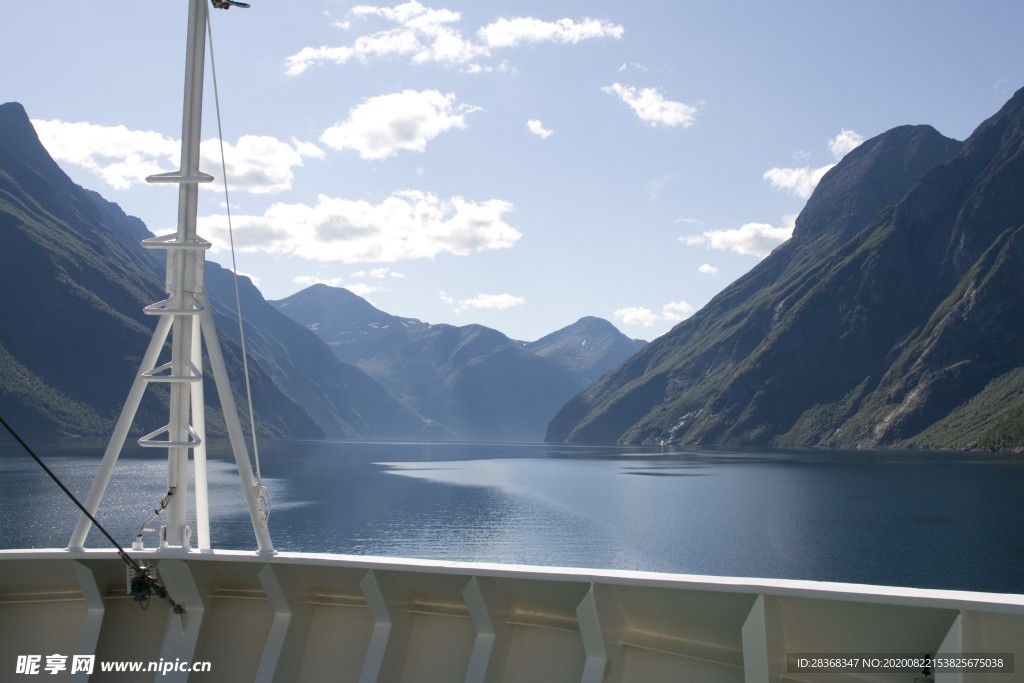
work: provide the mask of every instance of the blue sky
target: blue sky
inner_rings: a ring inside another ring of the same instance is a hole
[[[859,142],[902,124],[930,123],[947,136],[963,139],[1024,84],[1024,2],[902,2],[466,2],[462,0],[373,4],[320,0],[289,2],[253,0],[251,10],[211,11],[239,269],[252,277],[268,299],[283,298],[316,281],[348,287],[387,312],[435,323],[484,323],[518,339],[532,340],[590,314],[610,319],[629,336],[653,340],[690,315],[784,240],[819,176]],[[24,104],[50,152],[74,180],[116,202],[160,235],[175,228],[177,193],[165,186],[146,186],[141,177],[178,167],[186,0],[104,4],[57,1],[2,4],[0,99]],[[200,193],[200,233],[217,245],[208,258],[228,264],[224,190],[219,184]],[[208,78],[204,141],[216,138],[212,85]],[[204,171],[221,177],[216,144],[206,144]]]

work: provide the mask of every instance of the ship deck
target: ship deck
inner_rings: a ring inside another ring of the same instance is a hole
[[[505,681],[511,683],[642,681],[750,682],[755,681],[914,681],[918,669],[853,671],[848,662],[829,671],[795,671],[798,655],[866,656],[987,655],[1024,654],[1024,596],[801,581],[524,566],[283,552],[269,555],[237,551],[134,551],[133,557],[155,570],[185,614],[176,616],[165,602],[153,598],[145,611],[127,593],[127,567],[112,550],[0,550],[0,663],[6,676],[14,671],[19,655],[94,654],[96,662],[209,662],[210,672],[101,673],[72,680],[313,681]],[[1024,681],[1024,673],[939,672],[938,681]]]

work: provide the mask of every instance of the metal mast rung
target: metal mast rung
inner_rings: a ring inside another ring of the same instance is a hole
[[[183,441],[163,440],[159,440],[156,438],[166,433],[169,437],[171,426],[167,425],[146,435],[138,439],[138,443],[140,447],[160,448],[196,448],[204,442],[191,425],[188,428],[188,440]]]
[[[149,249],[186,250],[205,250],[211,248],[212,244],[208,241],[196,235],[192,240],[179,241],[177,234],[170,234],[157,237],[147,238],[140,243],[144,248]]]
[[[172,363],[168,362],[149,371],[140,374],[147,382],[163,382],[167,383],[186,382],[197,382],[203,380],[203,375],[194,363],[189,363],[190,374],[184,376],[171,374]]]
[[[204,310],[202,306],[195,304],[188,308],[174,307],[175,302],[170,299],[166,299],[159,302],[146,306],[142,311],[147,315],[187,315],[196,316],[201,314]]]
[[[165,173],[157,174],[146,177],[146,182],[156,184],[167,183],[171,184],[208,183],[214,180],[213,176],[200,171],[196,171],[192,174],[187,174],[183,173],[179,170]]]

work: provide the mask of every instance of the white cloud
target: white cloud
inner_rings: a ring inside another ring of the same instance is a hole
[[[81,122],[67,122],[56,120],[32,120],[33,125],[43,145],[55,160],[83,167],[95,173],[115,189],[126,189],[135,183],[143,182],[146,176],[175,169],[180,155],[180,143],[172,138],[150,131],[131,130],[123,126],[105,126]]]
[[[621,84],[617,82],[610,86],[603,87],[602,92],[615,95],[632,108],[635,114],[642,120],[654,126],[662,125],[670,127],[677,126],[690,127],[695,121],[695,115],[697,111],[695,107],[679,102],[668,100],[655,88],[638,88]]]
[[[682,300],[677,302],[672,302],[664,305],[662,309],[662,319],[673,322],[677,322],[689,317],[695,310],[693,306],[687,302]]]
[[[293,139],[290,144],[269,136],[242,135],[236,144],[224,143],[224,159],[230,189],[247,191],[256,194],[277,192],[291,189],[294,177],[293,168],[302,166],[304,158],[324,158],[324,152],[314,144]],[[219,177],[221,168],[220,150],[217,140],[208,140],[201,145],[201,159],[206,168],[211,169],[211,174]],[[219,183],[215,183],[216,187],[223,188]]]
[[[460,300],[458,308],[456,309],[457,313],[470,308],[476,309],[503,310],[522,305],[526,303],[526,299],[520,296],[516,296],[506,293],[499,294],[481,294],[471,298]]]
[[[352,8],[351,13],[359,17],[378,16],[385,18],[395,23],[419,28],[434,27],[450,23],[456,23],[461,20],[461,15],[457,12],[445,9],[437,10],[426,7],[416,0],[411,1],[392,7],[382,7],[366,5],[359,5]]]
[[[312,65],[320,63],[327,63],[344,64],[355,55],[353,48],[343,46],[337,47],[319,46],[321,47],[304,47],[297,53],[286,58],[286,75],[299,75]]]
[[[293,283],[306,286],[310,286],[316,284],[324,284],[333,287],[341,287],[343,280],[339,277],[327,278],[318,276],[304,275],[300,275],[292,278]]]
[[[828,141],[828,146],[834,157],[837,161],[842,159],[848,153],[863,143],[864,137],[855,131],[842,129],[840,133]]]
[[[719,268],[714,266],[710,264],[705,263],[697,268],[698,272],[703,274],[715,276],[719,273]]]
[[[614,310],[613,317],[623,324],[650,327],[659,321],[678,322],[688,318],[695,310],[693,306],[687,302],[682,301],[672,302],[663,305],[660,315],[647,307],[627,307]]]
[[[475,62],[468,65],[464,68],[464,72],[469,74],[490,73],[506,73],[514,76],[518,75],[518,69],[512,66],[507,59],[504,59],[495,66],[485,66]]]
[[[450,305],[454,304],[454,299],[443,290],[438,292],[439,299],[444,303]]]
[[[247,272],[241,271],[237,271],[238,277],[243,278],[247,278],[251,281],[254,286],[259,287],[260,283],[260,279],[257,275]]]
[[[565,44],[576,44],[584,40],[599,38],[620,38],[624,31],[622,26],[604,20],[588,19],[579,22],[566,18],[551,22],[529,17],[502,18],[479,29],[477,33],[485,45],[493,48],[510,47],[525,43],[555,42]]]
[[[444,94],[436,90],[405,91],[369,98],[351,110],[346,120],[327,129],[320,138],[323,143],[337,150],[354,149],[365,159],[381,159],[396,155],[400,150],[424,151],[428,141],[451,129],[466,127],[464,114],[479,110],[466,105],[454,106],[455,94]]]
[[[713,249],[733,251],[740,254],[751,255],[761,258],[765,257],[775,248],[787,240],[792,236],[793,226],[777,227],[762,223],[748,223],[737,229],[733,229],[706,231],[699,235],[682,236],[679,240],[689,245],[703,245]]]
[[[815,169],[808,166],[796,168],[784,168],[776,167],[770,169],[763,174],[763,178],[769,182],[774,188],[787,191],[794,195],[803,199],[809,198],[822,177],[836,165],[829,164]]]
[[[368,271],[358,271],[352,274],[352,277],[356,277],[363,278],[367,277],[375,279],[384,279],[389,277],[399,279],[405,277],[403,273],[393,271],[389,268],[383,267],[381,268],[375,268]]]
[[[649,68],[642,64],[634,61],[627,61],[620,65],[616,72],[620,73],[627,72],[633,70],[637,70],[643,72],[648,72]]]
[[[358,296],[365,298],[381,290],[380,288],[366,283],[359,282],[355,282],[344,285],[345,288]]]
[[[178,169],[180,157],[180,141],[151,131],[130,130],[124,126],[105,126],[81,122],[72,123],[55,120],[33,120],[41,141],[55,160],[80,166],[93,172],[114,188],[124,190],[137,183],[143,183],[146,176]],[[224,143],[225,164],[231,189],[257,193],[270,193],[290,189],[293,181],[293,168],[302,166],[305,158],[323,158],[324,152],[314,144],[297,140],[286,142],[270,136],[244,135],[234,144]],[[210,139],[202,142],[200,150],[201,168],[215,177],[222,176],[219,140]],[[222,190],[222,185],[218,182],[203,187]]]
[[[352,8],[349,15],[362,20],[381,19],[393,25],[388,28],[360,36],[349,46],[306,47],[286,59],[286,74],[299,75],[311,67],[323,63],[346,64],[351,58],[367,63],[370,59],[404,57],[415,63],[436,63],[461,66],[469,73],[510,70],[506,62],[496,67],[480,65],[479,60],[490,57],[492,49],[512,47],[524,43],[553,42],[567,44],[575,44],[588,39],[621,37],[623,27],[603,20],[587,19],[578,22],[568,18],[550,22],[528,17],[502,18],[478,29],[477,40],[464,38],[458,26],[462,14],[451,10],[430,8],[414,0],[391,7],[362,5]],[[351,28],[351,21],[345,21],[345,28]]]
[[[554,132],[545,128],[540,120],[535,119],[527,121],[527,127],[530,132],[544,139],[550,137]]]
[[[654,325],[659,319],[657,314],[645,307],[626,307],[614,311],[614,317],[622,323],[628,325],[637,325],[649,327]]]
[[[822,177],[837,164],[833,163],[815,168],[807,166],[793,168],[779,167],[771,168],[763,174],[763,178],[769,182],[774,188],[787,191],[794,195],[803,199],[809,198]],[[836,162],[840,160],[863,142],[864,138],[855,131],[843,129],[834,137],[827,141],[827,145]],[[806,153],[801,153],[802,157],[806,157]]]
[[[442,253],[465,255],[479,251],[512,247],[522,234],[507,223],[503,216],[513,209],[509,202],[497,199],[475,202],[457,196],[445,201],[432,194],[411,190],[394,192],[377,204],[362,200],[352,200],[319,195],[316,205],[275,203],[261,216],[233,216],[235,246],[238,250],[289,254],[323,262],[392,262],[408,259],[432,258]],[[202,234],[220,243],[226,243],[227,224],[225,215],[202,216],[199,227]]]

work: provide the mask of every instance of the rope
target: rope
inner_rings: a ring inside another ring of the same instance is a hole
[[[212,24],[207,14],[207,31],[210,55],[211,72],[214,89],[214,94],[225,198],[234,283],[235,299],[246,392],[257,482],[261,481],[260,467],[252,396],[249,373],[246,342],[240,301],[239,280],[233,235],[233,230],[227,176],[218,87],[214,55],[214,49],[212,31]]]
[[[135,571],[136,576],[132,583],[133,596],[141,603],[148,600],[149,593],[153,592],[170,604],[176,614],[184,614],[184,608],[169,597],[166,590],[160,582],[149,573],[147,568],[136,561],[128,553],[87,509],[4,418],[0,414],[0,423],[22,447],[50,477],[79,509],[106,538],[115,547],[120,558]]]

